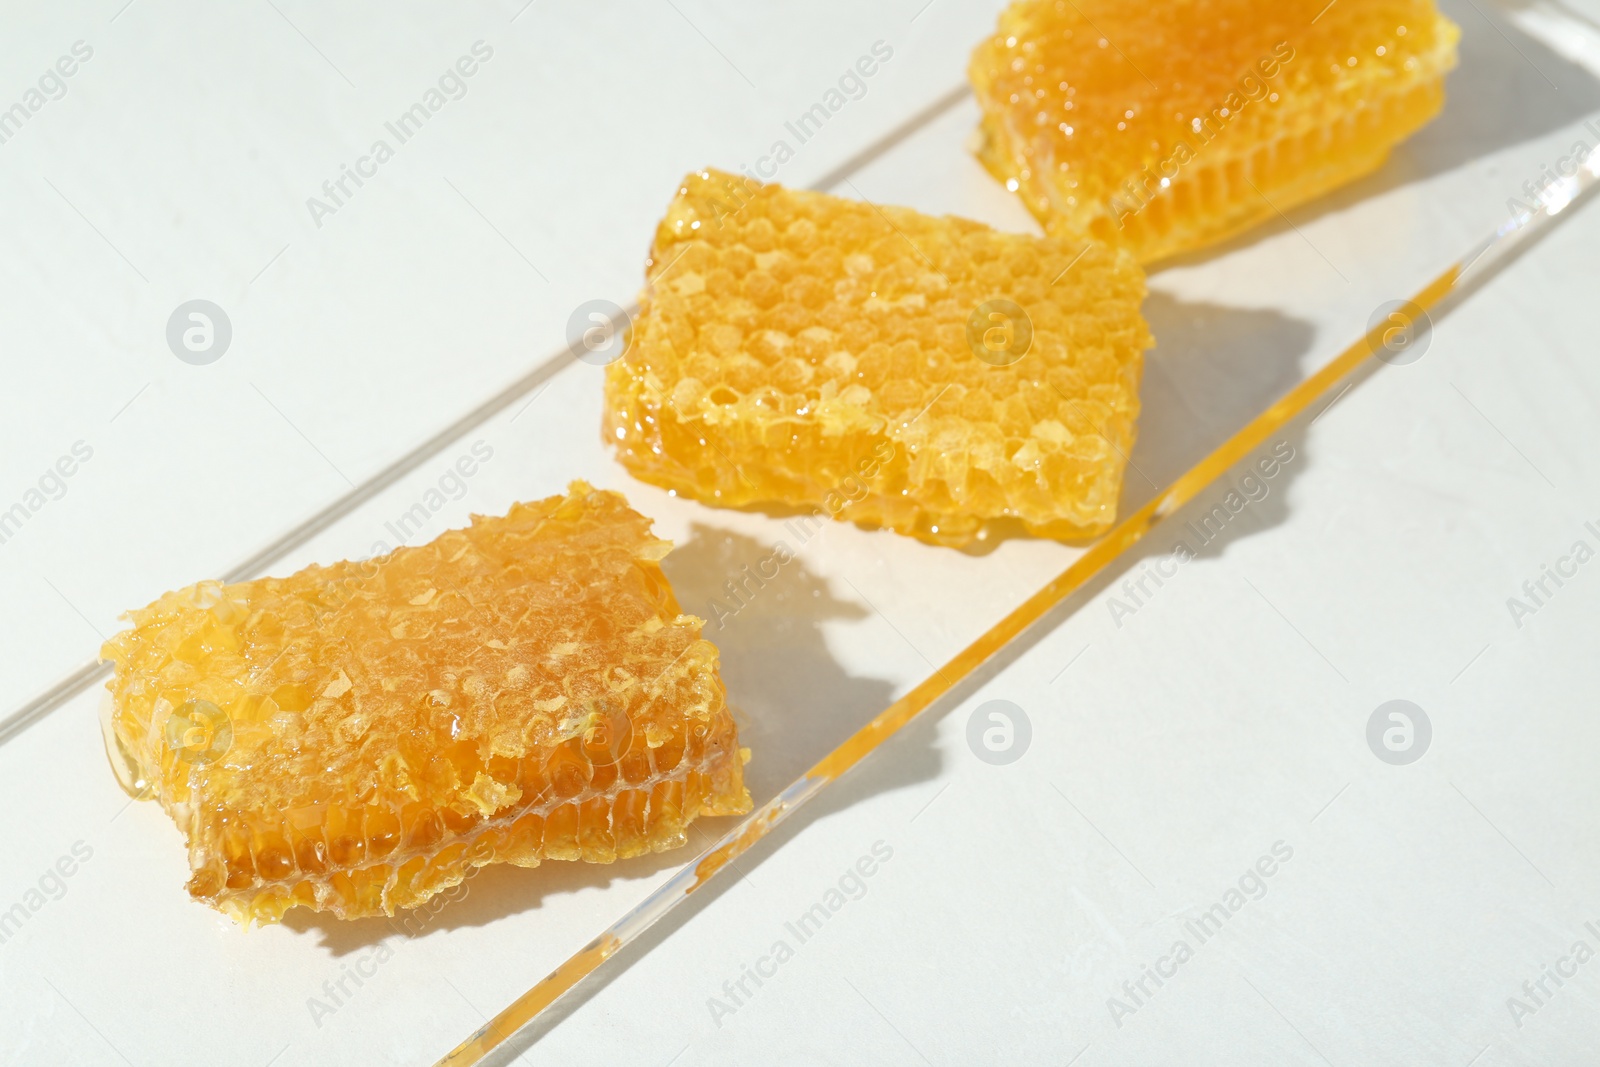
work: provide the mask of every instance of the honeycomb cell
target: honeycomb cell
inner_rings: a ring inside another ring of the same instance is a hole
[[[1054,233],[1086,233],[1126,244],[1141,262],[1152,262],[1224,239],[1378,168],[1393,146],[1430,120],[1442,108],[1444,75],[1455,66],[1459,30],[1427,0],[1184,0],[1139,5],[1118,0],[1019,0],[1003,12],[997,32],[976,50],[968,71],[983,113],[978,157]]]
[[[128,616],[133,626],[107,641],[101,655],[115,664],[105,726],[113,766],[126,789],[159,800],[189,840],[190,894],[243,921],[275,921],[296,904],[350,918],[416,907],[489,862],[536,866],[547,857],[602,862],[684,844],[684,828],[697,817],[749,811],[741,751],[718,671],[718,650],[701,636],[702,620],[682,613],[657,563],[670,548],[620,496],[575,481],[566,495],[530,503],[388,555],[230,585],[207,581],[169,594]]]
[[[978,223],[764,184],[712,170],[687,176],[655,234],[644,295],[626,357],[607,367],[604,436],[634,476],[713,505],[800,508],[802,524],[836,519],[886,527],[940,544],[964,545],[1010,523],[1042,536],[1070,538],[1100,534],[1114,522],[1122,475],[1134,438],[1142,355],[1151,338],[1138,309],[1145,293],[1143,273],[1126,252],[1094,241],[1004,234]]]

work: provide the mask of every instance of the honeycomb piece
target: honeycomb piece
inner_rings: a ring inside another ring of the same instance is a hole
[[[702,620],[682,613],[656,562],[670,549],[620,495],[574,482],[567,495],[514,506],[505,518],[474,517],[470,527],[380,557],[231,585],[203,581],[129,614],[133,625],[107,642],[101,655],[115,663],[106,733],[114,765],[129,791],[157,797],[189,840],[190,894],[245,922],[272,921],[299,904],[348,919],[415,907],[490,862],[535,866],[546,858],[602,862],[681,846],[695,817],[749,810],[734,722],[725,704],[716,648],[700,636]]]
[[[814,516],[884,526],[940,544],[965,545],[1005,521],[1044,536],[1081,537],[1103,532],[1114,520],[1122,474],[1134,437],[1142,352],[1151,342],[1138,308],[1145,292],[1143,273],[1126,253],[1091,242],[1002,234],[979,223],[779,187],[707,170],[686,177],[656,234],[640,309],[626,357],[607,367],[604,435],[635,477],[715,505],[796,505]]]
[[[1145,4],[1113,0],[1017,0],[1002,14],[998,32],[975,51],[969,73],[983,112],[979,156],[990,171],[1013,190],[1051,232],[1083,232],[1125,243],[1141,262],[1150,262],[1226,238],[1377,168],[1393,146],[1430,120],[1443,106],[1443,77],[1455,64],[1459,30],[1427,0],[1179,0]]]

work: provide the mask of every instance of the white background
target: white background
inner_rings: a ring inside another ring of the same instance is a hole
[[[1600,521],[1594,299],[1600,216],[1589,206],[1438,322],[1422,361],[1381,370],[1280,436],[1295,457],[1223,537],[1128,616],[1111,605],[1225,490],[1220,486],[1154,533],[1144,551],[1025,639],[606,968],[517,1045],[528,1063],[986,1063],[1036,1057],[1053,1063],[1578,1064],[1600,1043],[1600,962],[1590,962],[1518,1027],[1505,1003],[1600,922],[1592,704],[1600,562],[1587,566],[1519,628],[1505,602]],[[974,556],[836,525],[800,546],[775,518],[694,506],[628,480],[598,442],[599,372],[564,357],[566,318],[584,300],[631,301],[654,224],[683,171],[751,162],[879,39],[895,56],[778,177],[805,186],[854,161],[833,191],[1031,230],[1032,222],[963,150],[977,112],[960,91],[968,50],[993,24],[997,4],[484,3],[445,9],[120,1],[37,10],[10,4],[0,38],[0,107],[82,39],[95,54],[1,151],[0,508],[15,502],[80,439],[95,454],[0,552],[0,714],[90,659],[122,610],[236,565],[507,384],[548,363],[550,380],[271,568],[361,554],[476,440],[495,454],[422,537],[583,478],[625,491],[681,547],[665,564],[687,609],[700,612],[729,576],[788,539],[797,562],[713,638],[754,756],[751,787],[763,800],[1077,557],[1073,547],[1020,540]],[[306,916],[248,934],[186,899],[181,841],[157,808],[126,804],[104,764],[90,691],[0,747],[0,909],[10,908],[78,841],[94,854],[0,951],[0,1062],[30,1064],[431,1063],[642,897],[687,854],[590,867],[486,871],[418,936]],[[1374,307],[1413,291],[1506,217],[1506,200],[1566,150],[1600,108],[1593,31],[1552,37],[1556,8],[1448,5],[1465,33],[1447,112],[1373,177],[1214,252],[1154,273],[1147,313],[1156,334],[1126,502],[1135,507],[1364,330]],[[481,39],[494,57],[349,203],[317,227],[304,203]],[[1278,840],[1294,850],[1266,887],[1120,1027],[1106,1006]],[[199,368],[176,360],[163,337],[173,307],[196,297],[224,307],[235,336],[222,360]],[[1393,768],[1366,747],[1367,717],[1397,697],[1425,708],[1435,736],[1421,761]],[[990,767],[967,747],[967,719],[987,699],[1014,701],[1032,721],[1032,744],[1017,763]],[[880,840],[894,857],[805,945],[784,930]],[[709,1005],[782,937],[797,953],[731,1015]],[[350,969],[372,975],[330,1015],[311,1008]]]

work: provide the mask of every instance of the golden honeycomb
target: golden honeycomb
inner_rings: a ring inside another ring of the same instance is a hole
[[[712,171],[687,176],[657,230],[648,266],[648,283],[625,357],[607,367],[604,435],[635,477],[714,505],[800,508],[813,516],[887,527],[940,544],[964,545],[1008,523],[1047,537],[1084,537],[1113,524],[1125,461],[1133,445],[1142,355],[1151,338],[1138,309],[1145,293],[1143,273],[1127,253],[1095,242],[1003,234],[979,223],[782,187]]]
[[[1459,30],[1427,0],[1174,0],[1145,4],[1111,0],[1018,0],[1003,12],[997,32],[976,49],[968,71],[982,109],[979,157],[1052,232],[1086,233],[1126,244],[1141,262],[1150,262],[1226,238],[1378,168],[1392,147],[1430,120],[1442,108],[1444,75],[1455,66]]]
[[[725,702],[715,646],[700,637],[702,620],[682,613],[656,562],[670,549],[621,495],[574,482],[566,495],[514,506],[505,518],[474,517],[470,526],[365,562],[347,562],[231,585],[203,581],[129,614],[133,626],[110,639],[101,654],[115,664],[106,734],[114,765],[129,790],[157,798],[189,839],[190,894],[244,921],[274,921],[298,905],[351,918],[415,907],[489,862],[536,866],[545,858],[599,862],[682,846],[692,819],[749,810],[735,726]]]

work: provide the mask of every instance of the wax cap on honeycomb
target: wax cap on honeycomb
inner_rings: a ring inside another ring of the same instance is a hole
[[[693,818],[749,810],[735,726],[725,703],[716,648],[700,636],[702,620],[682,613],[656,562],[670,549],[621,495],[574,482],[567,494],[529,503],[389,555],[231,585],[202,581],[128,614],[133,626],[108,641],[101,654],[115,664],[106,734],[114,766],[128,789],[157,798],[189,839],[190,894],[242,920],[274,921],[297,904],[349,918],[415,907],[489,862],[535,866],[545,858],[603,861],[681,846]]]
[[[1083,538],[1113,524],[1124,465],[1134,440],[1142,352],[1151,342],[1139,309],[1145,291],[1143,274],[1127,253],[1092,241],[1005,234],[975,222],[790,189],[712,170],[685,177],[656,234],[628,355],[607,367],[604,435],[634,476],[711,504],[794,506],[818,516],[884,526],[938,543],[964,545],[1005,521],[1046,536]]]
[[[1001,16],[998,31],[977,48],[968,71],[983,113],[979,157],[1052,232],[1085,232],[1124,243],[1145,263],[1216,242],[1378,168],[1392,147],[1435,116],[1443,104],[1443,77],[1454,65],[1459,30],[1427,0],[1168,0],[1156,4],[1120,0],[1017,0]]]

